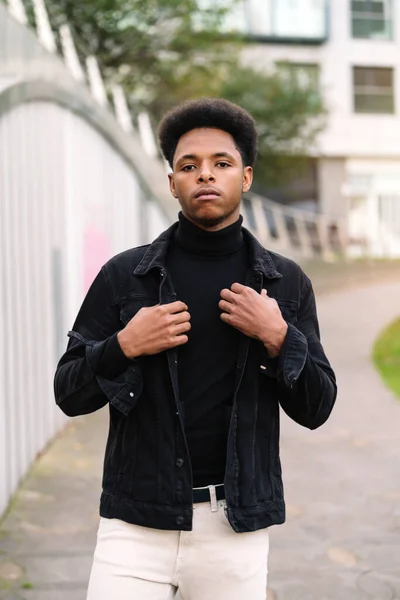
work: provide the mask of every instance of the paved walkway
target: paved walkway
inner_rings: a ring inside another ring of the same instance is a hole
[[[370,360],[371,348],[382,327],[400,314],[400,283],[333,294],[321,298],[318,304],[324,345],[337,373],[340,392],[336,406],[328,422],[319,430],[311,432],[301,428],[286,418],[282,422],[282,440],[283,470],[288,508],[288,522],[271,533],[270,585],[279,600],[400,600],[400,403],[384,387]]]
[[[400,600],[400,404],[384,387],[369,360],[373,341],[383,326],[400,314],[400,283],[387,283],[321,295],[318,304],[324,344],[338,375],[340,395],[332,417],[324,427],[314,432],[305,430],[285,418],[282,422],[282,448],[288,519],[284,526],[271,528],[270,587],[269,600]],[[0,527],[0,598],[5,600],[83,600],[95,541],[101,466],[106,433],[106,413],[102,411],[94,415],[74,420],[38,462],[22,488],[8,515]]]

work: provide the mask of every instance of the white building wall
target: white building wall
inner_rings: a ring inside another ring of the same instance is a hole
[[[353,39],[351,35],[351,24],[348,0],[335,0],[331,4],[331,36],[329,42],[322,49],[322,84],[325,89],[331,116],[327,130],[321,137],[321,152],[326,155],[374,157],[379,153],[380,156],[400,158],[400,2],[394,0],[394,41],[388,41]],[[391,67],[395,70],[394,86],[395,104],[395,115],[375,115],[355,114],[353,110],[352,66]]]
[[[245,48],[243,56],[245,62],[262,69],[269,69],[278,61],[320,64],[321,84],[325,93],[329,114],[328,126],[319,138],[319,151],[322,156],[335,157],[344,157],[353,156],[369,158],[377,156],[393,160],[400,160],[400,1],[393,0],[394,10],[394,41],[352,39],[350,5],[349,0],[330,0],[329,35],[327,42],[319,45],[311,45],[262,43],[250,44]],[[396,115],[354,114],[353,105],[352,66],[391,67],[395,68],[395,91]]]
[[[348,218],[350,238],[354,238],[358,251],[380,256],[398,256],[400,252],[399,234],[400,228],[400,213],[396,207],[400,204],[400,0],[393,0],[393,40],[365,39],[352,38],[351,23],[351,0],[329,0],[329,28],[327,40],[317,43],[273,43],[270,39],[261,43],[250,43],[243,51],[243,62],[264,70],[272,70],[278,61],[318,64],[320,68],[320,81],[329,113],[327,127],[319,136],[316,149],[310,149],[310,154],[318,156],[318,203],[320,212]],[[395,114],[357,114],[353,107],[353,66],[378,67],[391,67],[394,71],[394,88]],[[321,15],[316,9],[315,16],[316,29]],[[300,6],[300,0],[295,0],[293,6]],[[370,237],[363,250],[363,240]],[[384,240],[391,239],[389,246]]]

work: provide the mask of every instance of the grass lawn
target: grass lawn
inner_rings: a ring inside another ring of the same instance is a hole
[[[373,359],[387,386],[400,397],[400,319],[387,327],[381,334],[375,344],[373,351]]]

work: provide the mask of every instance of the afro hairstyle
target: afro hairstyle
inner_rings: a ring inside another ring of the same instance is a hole
[[[244,166],[253,166],[257,156],[257,133],[254,119],[248,112],[236,104],[220,98],[203,98],[185,102],[165,114],[158,128],[158,133],[161,150],[172,169],[173,160],[179,140],[183,135],[194,129],[201,128],[213,128],[222,130],[228,133],[233,137],[236,146],[242,157]]]

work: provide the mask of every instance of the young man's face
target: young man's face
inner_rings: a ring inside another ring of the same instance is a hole
[[[239,217],[242,194],[250,189],[252,181],[252,168],[248,166],[244,167],[241,155],[237,148],[231,135],[225,131],[209,128],[201,128],[192,130],[181,137],[176,148],[173,164],[173,171],[169,176],[171,192],[178,199],[185,217],[203,229],[218,230],[235,222]]]

